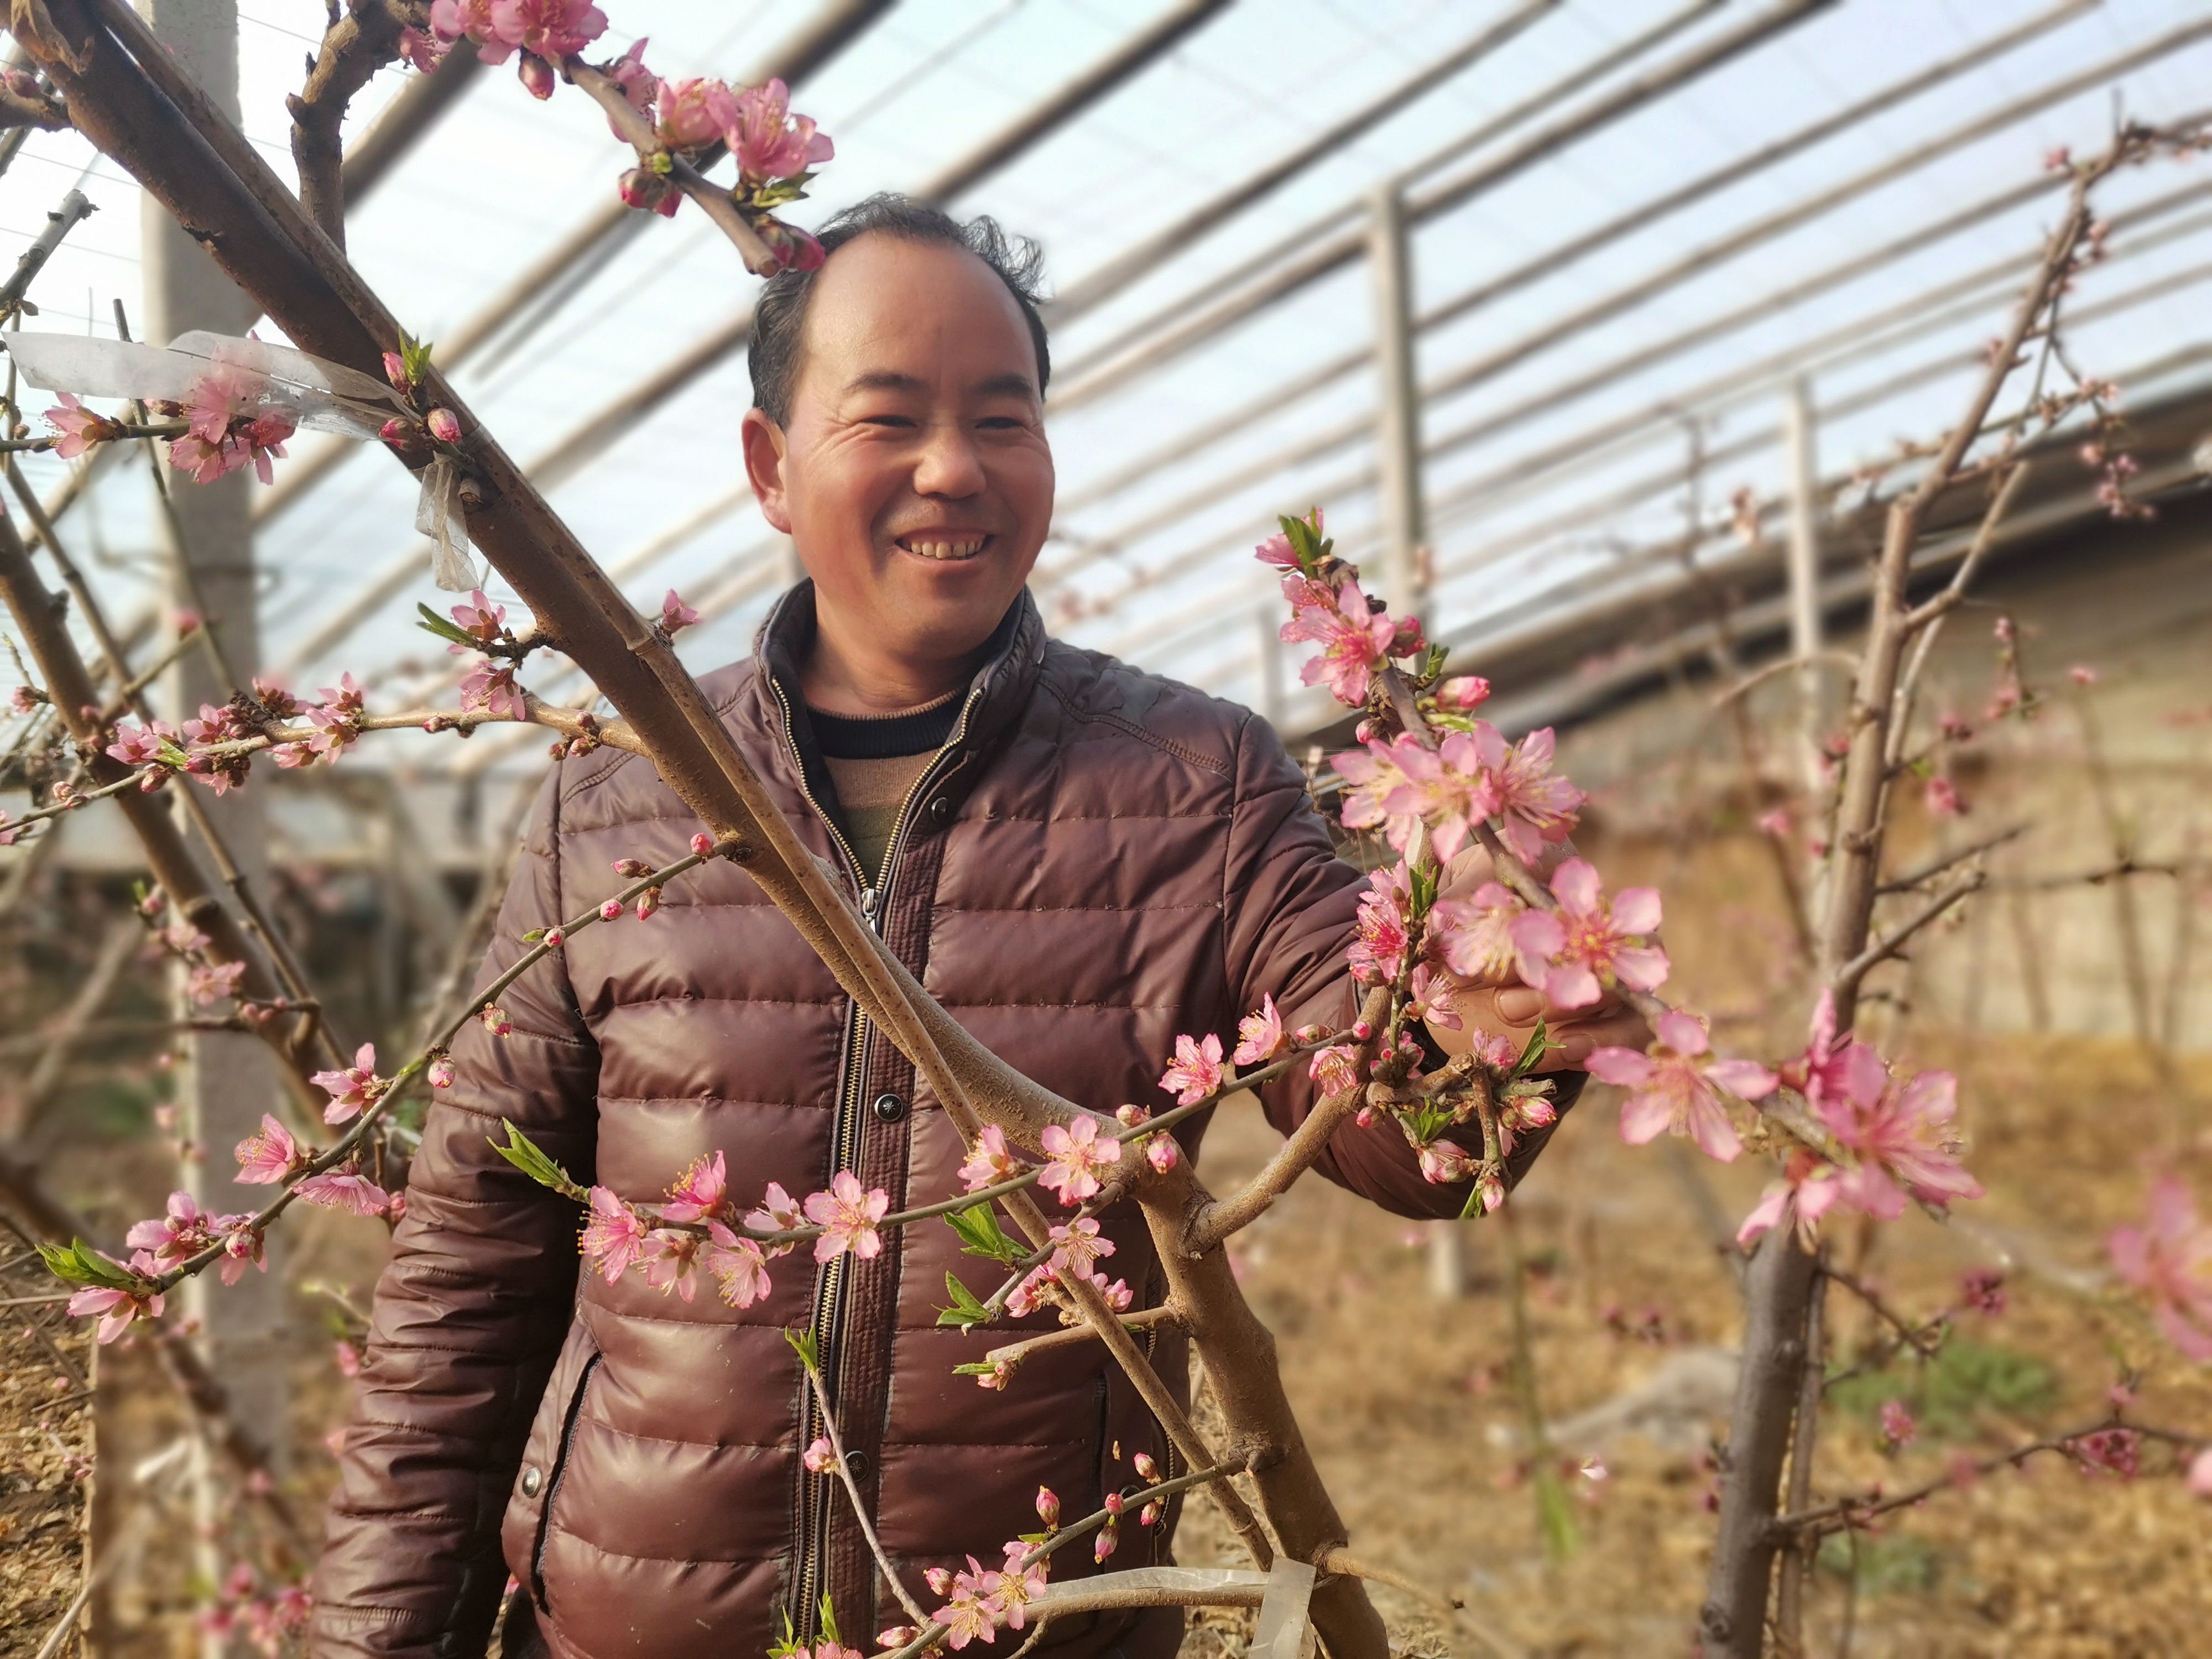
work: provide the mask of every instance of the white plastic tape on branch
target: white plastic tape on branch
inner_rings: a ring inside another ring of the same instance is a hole
[[[1271,1571],[1177,1567],[1140,1568],[1054,1583],[1031,1604],[1033,1613],[1083,1609],[1125,1591],[1143,1592],[1177,1605],[1259,1605],[1258,1627],[1249,1651],[1249,1659],[1299,1659],[1311,1646],[1309,1607],[1316,1575],[1313,1566],[1279,1556]]]
[[[253,339],[195,331],[178,337],[167,348],[88,337],[10,332],[0,338],[31,386],[80,396],[124,398],[185,406],[196,419],[210,419],[211,443],[229,416],[275,416],[289,427],[320,431],[357,441],[375,441],[395,412],[412,422],[416,414],[393,388],[366,374],[289,348]],[[482,585],[486,573],[472,554],[459,496],[460,473],[451,457],[441,453],[422,470],[415,526],[433,544],[432,577],[441,588],[463,592]]]

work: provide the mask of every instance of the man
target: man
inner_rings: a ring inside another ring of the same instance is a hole
[[[454,1048],[459,1081],[433,1103],[377,1308],[315,1593],[317,1655],[480,1654],[510,1577],[501,1651],[568,1656],[760,1655],[784,1625],[811,1640],[826,1595],[849,1644],[903,1620],[833,1478],[801,1464],[821,1422],[784,1330],[811,1328],[820,1342],[851,1473],[909,1593],[928,1598],[923,1574],[1030,1529],[1040,1483],[1079,1515],[1129,1480],[1137,1452],[1170,1463],[1159,1427],[1104,1352],[1082,1343],[1038,1354],[998,1394],[953,1372],[1009,1339],[1007,1322],[968,1334],[935,1324],[948,1270],[987,1295],[997,1280],[937,1224],[895,1235],[876,1258],[780,1259],[768,1297],[743,1310],[577,1273],[576,1206],[522,1179],[487,1141],[509,1118],[577,1176],[649,1203],[698,1159],[725,1154],[732,1197],[749,1208],[771,1182],[802,1194],[848,1169],[902,1206],[957,1193],[962,1142],[905,1059],[862,1018],[740,868],[717,861],[671,884],[657,916],[586,930],[506,993],[507,1036],[471,1026]],[[1155,1084],[1179,1032],[1223,1032],[1272,995],[1289,1025],[1351,1018],[1346,957],[1359,890],[1271,730],[1244,710],[1048,639],[1024,587],[1050,522],[1054,471],[1042,421],[1048,347],[1036,306],[1036,252],[900,198],[877,198],[831,222],[820,270],[772,279],[758,302],[744,459],[766,517],[792,537],[811,579],[780,600],[749,659],[702,684],[809,847],[836,865],[861,910],[945,1006],[1017,1068],[1088,1106],[1166,1105]],[[640,759],[608,750],[560,764],[543,790],[484,975],[514,961],[524,934],[612,891],[616,860],[671,860],[700,826]],[[1339,1133],[1321,1172],[1403,1214],[1455,1215],[1466,1190],[1425,1184],[1401,1135],[1388,1124]],[[1170,1659],[1181,1614],[1163,1609],[1055,1625],[1050,1653]],[[1144,1307],[1163,1294],[1143,1223],[1127,1206],[1103,1218],[1112,1269]],[[1635,1018],[1613,1004],[1555,1023],[1565,1064],[1634,1034]],[[1471,990],[1478,1024],[1525,1033],[1540,1011],[1534,992]],[[1310,1109],[1312,1085],[1297,1074],[1265,1091],[1270,1121],[1286,1132]],[[1128,1528],[1115,1567],[1166,1559],[1171,1525]],[[1188,1357],[1175,1338],[1155,1344],[1158,1369],[1179,1387]],[[1194,1157],[1205,1120],[1177,1132]]]

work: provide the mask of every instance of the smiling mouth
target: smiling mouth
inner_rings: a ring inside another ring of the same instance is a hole
[[[918,532],[895,538],[896,546],[918,556],[936,562],[963,562],[977,556],[994,538],[989,535],[973,532]]]

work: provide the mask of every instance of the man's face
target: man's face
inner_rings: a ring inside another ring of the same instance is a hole
[[[901,664],[944,662],[966,655],[985,642],[1027,579],[1049,526],[1055,476],[1042,425],[1036,358],[1023,314],[994,272],[965,251],[871,234],[840,247],[821,270],[810,301],[787,427],[781,431],[757,409],[745,417],[746,465],[768,521],[789,534],[817,586],[818,615],[845,649],[879,653]]]

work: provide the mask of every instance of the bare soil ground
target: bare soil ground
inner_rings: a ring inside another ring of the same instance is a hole
[[[1423,1234],[1334,1188],[1309,1181],[1244,1237],[1244,1285],[1281,1340],[1287,1382],[1358,1556],[1467,1601],[1466,1616],[1512,1651],[1557,1656],[1688,1653],[1712,1534],[1705,1437],[1722,1427],[1725,1399],[1688,1387],[1648,1413],[1650,1433],[1594,1431],[1557,1448],[1569,1468],[1600,1454],[1607,1478],[1569,1477],[1582,1547],[1547,1565],[1528,1485],[1510,1374],[1505,1238],[1493,1220],[1468,1224],[1468,1294],[1449,1303],[1431,1297]],[[1959,1069],[1973,1166],[1990,1191],[1947,1227],[1922,1218],[1835,1236],[1838,1247],[1897,1309],[1918,1316],[1960,1304],[1960,1275],[1973,1267],[2006,1266],[2008,1308],[1995,1318],[1967,1311],[1932,1376],[1905,1363],[1839,1389],[1824,1414],[1814,1498],[1930,1479],[1962,1451],[1979,1456],[2097,1417],[2123,1364],[2146,1367],[2134,1412],[2142,1421],[2212,1434],[2212,1375],[2186,1364],[2100,1289],[2105,1231],[2140,1211],[2146,1173],[2117,1152],[2118,1127],[2148,1112],[2161,1085],[2130,1044],[2011,1037],[1919,1042],[1916,1058]],[[2190,1497],[2163,1455],[2146,1449],[2142,1479],[2087,1475],[2053,1457],[1939,1497],[1861,1537],[1850,1653],[2063,1659],[2212,1652],[2212,1505]],[[1571,1421],[1673,1367],[1680,1377],[1738,1340],[1738,1298],[1686,1181],[1705,1182],[1731,1221],[1754,1201],[1765,1170],[1676,1160],[1666,1146],[1631,1149],[1619,1141],[1610,1092],[1593,1087],[1516,1197],[1542,1401],[1552,1422]],[[1417,1652],[1482,1653],[1482,1642],[1387,1587],[1376,1592],[1401,1644]],[[1218,1123],[1203,1167],[1216,1191],[1264,1158],[1273,1137],[1249,1115]],[[1846,1556],[1832,1547],[1813,1589],[1812,1652],[1837,1654],[1846,1603]],[[1894,1457],[1884,1455],[1871,1413],[1890,1396],[1917,1406],[1920,1437]],[[1832,1367],[1881,1333],[1866,1310],[1836,1291]],[[1234,1620],[1192,1634],[1186,1655],[1240,1652]],[[2202,1194],[2211,1146],[2201,1139],[2181,1160]],[[1182,1554],[1209,1559],[1203,1522],[1189,1527]],[[2212,1065],[2188,1074],[2197,1100],[2212,1099]]]

